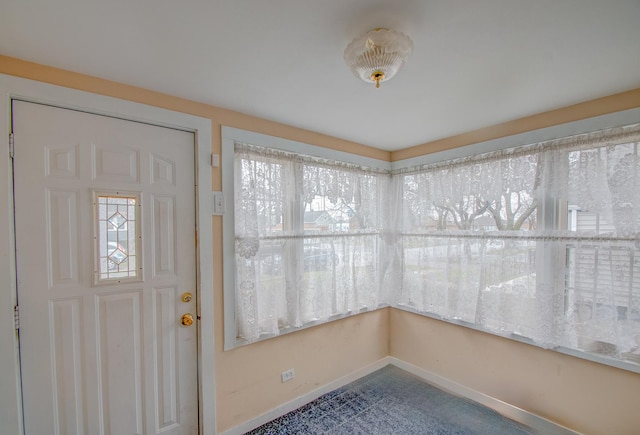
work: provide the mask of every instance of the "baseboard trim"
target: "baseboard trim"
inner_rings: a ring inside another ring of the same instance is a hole
[[[579,433],[549,420],[462,385],[424,369],[394,357],[387,356],[363,368],[359,369],[281,405],[261,415],[221,433],[220,435],[241,435],[283,415],[295,410],[325,394],[350,383],[382,368],[390,364],[415,375],[434,386],[455,395],[466,398],[489,408],[508,418],[512,419],[546,435],[579,435]]]
[[[357,370],[296,398],[277,407],[261,415],[221,433],[220,435],[240,435],[252,430],[274,419],[293,411],[325,394],[350,383],[378,370],[390,364],[390,357],[387,356],[369,365]]]
[[[426,382],[449,393],[466,398],[489,408],[508,418],[512,419],[546,435],[579,435],[579,433],[556,423],[490,396],[462,385],[424,369],[394,357],[388,357],[389,363],[401,369],[418,376]]]

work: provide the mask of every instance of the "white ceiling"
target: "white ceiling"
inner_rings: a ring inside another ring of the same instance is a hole
[[[640,0],[398,0],[394,1],[348,0],[0,0],[0,54],[71,70],[194,100],[384,149],[395,150],[552,109],[640,87]],[[414,42],[414,51],[404,70],[378,90],[356,79],[343,62],[343,50],[352,39],[375,27],[387,27],[407,33]]]

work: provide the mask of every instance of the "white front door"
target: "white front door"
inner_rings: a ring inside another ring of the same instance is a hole
[[[38,104],[13,101],[13,121],[15,137],[14,170],[17,286],[20,311],[20,346],[25,434],[198,434],[197,326],[182,326],[182,314],[189,313],[196,317],[196,283],[194,137],[192,133]]]

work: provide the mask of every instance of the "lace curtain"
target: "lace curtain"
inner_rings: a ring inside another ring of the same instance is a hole
[[[385,260],[384,221],[383,205],[388,194],[390,175],[384,171],[259,147],[247,144],[235,143],[235,158],[236,321],[239,341],[246,342],[279,334],[288,330],[375,308],[384,303],[387,298],[381,290],[389,269]]]
[[[504,336],[522,336],[545,348],[565,347],[640,363],[640,125],[636,125],[529,145],[436,164],[404,169],[394,173],[239,143],[235,143],[235,179],[236,319],[239,342],[251,342],[296,328],[387,305],[455,321]]]
[[[640,362],[640,192],[639,126],[632,126],[542,143],[429,166],[408,169],[397,175],[402,178],[403,217],[399,226],[402,249],[402,283],[395,303],[413,310],[463,322],[498,334],[523,336],[544,347],[565,347]]]

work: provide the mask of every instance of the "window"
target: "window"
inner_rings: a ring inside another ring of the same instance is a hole
[[[95,231],[96,249],[96,260],[95,283],[121,282],[125,280],[140,280],[138,250],[139,229],[137,223],[139,219],[139,195],[131,193],[124,194],[119,192],[107,193],[94,192],[94,202],[96,221]]]
[[[348,161],[353,156],[328,150],[333,160],[323,155],[310,157],[319,150],[274,138],[265,145],[263,135],[250,136],[248,140],[227,140],[228,155],[222,161],[234,160],[233,171],[222,179],[234,188],[234,214],[225,217],[225,254],[234,260],[232,270],[225,269],[225,344],[227,348],[356,313],[388,305],[599,361],[637,370],[640,355],[640,124],[518,146],[503,149],[426,164],[358,164]]]
[[[383,204],[388,192],[390,176],[388,171],[243,143],[234,142],[234,237],[236,342],[244,343],[378,307],[387,303],[381,292],[384,275]]]
[[[543,347],[575,349],[624,360],[640,361],[638,350],[640,337],[640,246],[637,242],[640,226],[640,127],[634,126],[578,136],[431,165],[401,170],[404,217],[401,224],[402,262],[402,286],[397,302],[399,306],[467,324],[502,335],[524,337]]]

